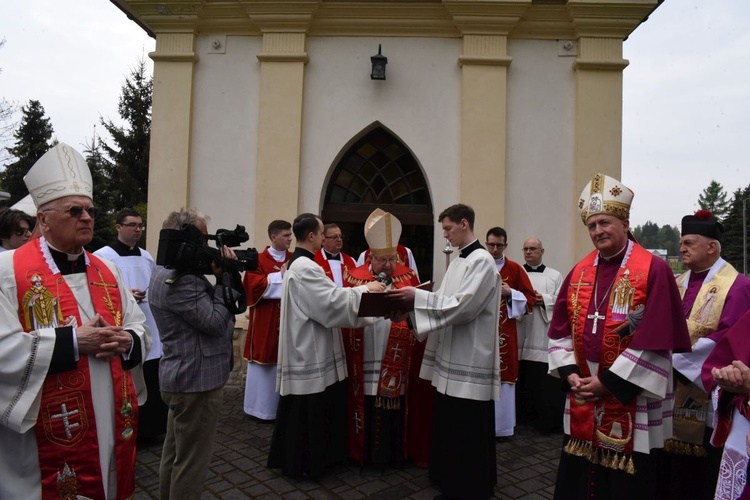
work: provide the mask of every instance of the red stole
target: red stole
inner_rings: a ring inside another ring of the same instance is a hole
[[[340,251],[342,279],[342,282],[346,283],[346,276],[348,272],[352,272],[357,267],[355,262],[352,257]],[[322,267],[327,277],[333,281],[335,281],[328,261],[323,254],[323,248],[314,254],[314,262],[315,262]]]
[[[245,360],[262,364],[276,364],[278,360],[278,352],[280,317],[280,299],[263,299],[262,297],[268,287],[268,275],[275,272],[279,272],[282,265],[290,260],[292,253],[287,250],[285,259],[282,263],[275,260],[267,248],[259,254],[257,270],[246,272],[243,282],[250,306],[248,327],[243,354]]]
[[[498,331],[501,363],[500,376],[502,383],[516,383],[518,378],[518,371],[519,365],[518,356],[517,319],[509,319],[507,300],[501,296],[500,305],[501,316]],[[508,284],[511,288],[520,292],[526,297],[526,314],[532,313],[535,297],[534,290],[526,273],[521,266],[505,257],[505,262],[500,272],[503,282]]]
[[[599,252],[595,250],[578,263],[571,274],[570,295],[568,309],[576,362],[582,377],[591,377],[584,350],[584,335],[597,335],[601,336],[601,353],[599,361],[599,373],[609,369],[620,354],[628,348],[635,332],[629,327],[628,314],[645,306],[647,295],[647,284],[652,255],[637,245],[629,243],[629,247],[613,282],[606,311],[598,311],[605,314],[604,325],[599,327],[597,334],[584,332],[590,303],[594,300],[597,273],[596,260]],[[605,467],[634,473],[632,460],[636,399],[624,406],[612,394],[591,403],[580,399],[571,391],[570,396],[570,421],[571,439],[564,449],[568,453],[586,458]],[[599,292],[607,289],[605,283],[599,283]]]
[[[361,464],[365,462],[364,451],[365,428],[364,413],[363,335],[365,331],[361,328],[342,328],[342,333],[346,355],[348,374],[348,386],[347,409],[350,420],[348,426],[349,456]],[[400,406],[400,395],[402,385],[408,390],[408,378],[412,348],[416,342],[405,322],[392,322],[381,368],[375,405],[379,408],[399,410]],[[376,280],[370,271],[370,265],[366,264],[344,275],[344,285],[354,287]],[[413,271],[406,267],[397,264],[391,279],[393,288],[418,285],[418,281]]]
[[[99,448],[88,357],[82,354],[74,370],[48,375],[43,385],[40,408],[35,429],[42,482],[42,498],[61,498],[66,494],[80,495],[92,498],[105,498],[105,493],[99,459]],[[19,307],[19,319],[26,332],[38,329],[36,325],[50,319],[54,324],[39,327],[65,326],[72,316],[79,325],[83,325],[76,298],[59,271],[54,275],[42,252],[40,239],[18,248],[13,257]],[[115,410],[115,457],[117,473],[117,499],[132,498],[135,488],[134,477],[137,412],[136,393],[130,373],[122,369],[120,357],[110,358]],[[120,292],[115,276],[99,258],[86,252],[89,261],[86,270],[90,293],[95,310],[111,325],[122,325],[122,306]],[[37,320],[38,309],[31,305],[40,301],[54,306],[41,309],[54,310],[53,318],[41,317]],[[113,418],[109,414],[100,418]]]

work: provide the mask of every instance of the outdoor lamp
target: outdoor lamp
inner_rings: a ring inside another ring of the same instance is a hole
[[[386,66],[388,61],[387,57],[383,56],[381,52],[381,46],[379,43],[378,53],[377,55],[371,56],[372,70],[370,77],[374,80],[386,80]]]

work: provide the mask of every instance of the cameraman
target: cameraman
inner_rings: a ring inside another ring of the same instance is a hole
[[[160,363],[159,376],[162,398],[168,407],[167,432],[162,452],[160,467],[160,498],[199,499],[211,456],[217,421],[223,400],[223,387],[228,379],[232,365],[232,339],[235,317],[227,308],[222,297],[222,268],[213,263],[212,268],[217,280],[216,286],[209,283],[205,276],[196,271],[175,271],[158,265],[152,275],[149,287],[150,306],[158,327],[164,353]],[[193,208],[172,212],[163,223],[163,229],[191,230],[198,240],[203,240],[194,228],[207,235],[207,217]],[[224,258],[236,259],[234,252],[225,246],[220,249]],[[240,283],[238,274],[232,282]]]

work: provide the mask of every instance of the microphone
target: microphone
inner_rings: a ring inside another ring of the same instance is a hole
[[[388,276],[387,276],[385,272],[381,272],[377,275],[376,279],[377,281],[385,284],[386,286],[391,284],[392,283],[392,279]]]

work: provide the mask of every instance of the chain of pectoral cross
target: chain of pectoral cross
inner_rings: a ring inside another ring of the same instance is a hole
[[[616,276],[610,283],[601,301],[602,302],[598,302],[598,273],[599,269],[597,266],[597,271],[595,279],[594,298],[595,313],[586,315],[588,319],[593,319],[592,335],[596,335],[598,322],[599,320],[603,320],[607,317],[604,315],[600,315],[599,311],[607,299],[610,290],[612,286],[616,280]]]

